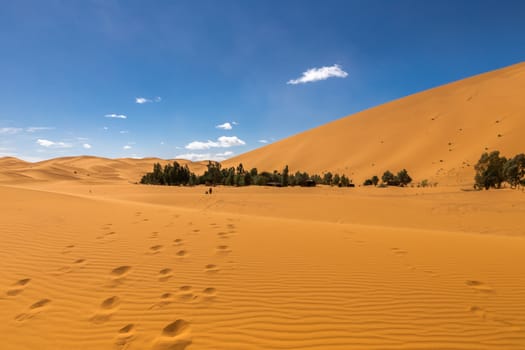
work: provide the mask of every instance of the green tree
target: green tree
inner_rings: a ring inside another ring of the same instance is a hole
[[[348,187],[350,183],[350,180],[343,174],[341,177],[339,185],[342,187]]]
[[[385,171],[381,179],[382,179],[382,182],[390,186],[396,186],[399,184],[398,180],[393,173],[387,170],[388,171]]]
[[[326,172],[323,177],[323,181],[322,183],[326,185],[331,185],[332,183],[333,178],[333,174],[330,172]]]
[[[332,185],[336,186],[339,186],[341,178],[340,177],[338,174],[336,174],[333,176]]]
[[[409,184],[412,180],[412,179],[409,175],[406,169],[402,169],[404,170],[399,171],[397,175],[397,180],[400,186],[405,186]]]
[[[504,164],[503,169],[503,174],[506,182],[508,182],[513,189],[520,186],[525,186],[525,154],[519,154],[514,157],[510,159]]]
[[[500,157],[500,151],[494,151],[490,153],[483,153],[477,163],[474,167],[476,172],[474,179],[475,183],[474,187],[478,189],[500,188],[502,183],[505,181],[504,170],[504,166],[507,161],[505,157]]]

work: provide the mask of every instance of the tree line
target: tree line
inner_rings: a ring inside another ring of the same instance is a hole
[[[322,176],[315,174],[311,175],[306,172],[299,171],[291,174],[287,165],[280,173],[276,169],[272,172],[263,171],[259,172],[256,167],[249,170],[245,169],[241,162],[237,167],[223,168],[219,162],[208,161],[207,170],[201,175],[197,175],[189,170],[187,165],[182,166],[176,161],[172,164],[168,164],[162,167],[160,163],[155,163],[153,167],[153,171],[145,174],[141,179],[140,184],[165,185],[172,186],[181,185],[185,186],[204,185],[247,186],[251,185],[284,187],[291,186],[314,186],[318,184],[343,187],[353,187],[352,180],[345,175],[334,174],[327,172]]]
[[[505,182],[509,184],[511,188],[525,187],[525,154],[522,153],[508,159],[505,157],[500,155],[500,151],[494,151],[490,153],[484,152],[475,166],[474,166],[476,173],[474,178],[475,182],[474,187],[479,190],[484,189],[497,188],[501,188]]]
[[[395,175],[391,172],[389,170],[385,171],[381,178],[382,184],[381,182],[380,186],[395,186],[404,187],[411,183],[413,179],[409,175],[407,169],[403,169]],[[379,183],[379,177],[375,175],[370,178],[365,180],[363,184],[365,186],[372,186],[370,185],[377,186]]]

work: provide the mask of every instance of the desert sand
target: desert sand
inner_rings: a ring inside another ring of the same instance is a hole
[[[515,190],[472,191],[473,165],[483,150],[498,149],[510,156],[523,151],[525,67],[524,63],[411,96],[323,126],[225,162],[225,167],[242,161],[246,168],[279,169],[287,163],[294,170],[345,172],[358,182],[383,170],[407,168],[416,181],[427,178],[440,184],[432,188],[321,188],[216,187],[212,195],[204,195],[205,187],[166,187],[139,185],[135,182],[160,159],[106,159],[94,157],[70,157],[30,163],[14,158],[0,158],[0,332],[2,349],[97,349],[171,349],[386,349],[525,349],[525,191]],[[192,170],[202,172],[205,163],[189,164]]]
[[[137,185],[124,174],[134,174],[148,160],[112,160],[89,158],[51,160],[39,165],[5,158],[0,187],[1,204],[0,287],[0,332],[4,349],[443,349],[524,349],[525,343],[525,229],[521,220],[525,207],[525,193],[513,190],[474,192],[455,187],[420,188],[235,188],[217,187],[212,195],[205,195],[203,187],[186,188]],[[109,163],[121,164],[105,179],[92,169],[105,169]]]

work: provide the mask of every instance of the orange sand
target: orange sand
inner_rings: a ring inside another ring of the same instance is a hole
[[[511,190],[472,192],[449,186],[430,189],[364,188],[216,188],[212,196],[204,195],[204,187],[188,188],[134,185],[121,174],[133,174],[143,161],[126,160],[128,165],[114,171],[111,179],[92,174],[88,177],[80,165],[91,168],[107,166],[108,160],[93,158],[68,159],[77,168],[74,181],[63,180],[71,176],[64,159],[51,160],[44,166],[4,159],[2,178],[7,180],[0,184],[0,233],[0,331],[3,349],[342,349],[525,349],[525,232],[521,217],[525,209],[525,193]],[[12,167],[25,176],[20,180],[7,169]]]

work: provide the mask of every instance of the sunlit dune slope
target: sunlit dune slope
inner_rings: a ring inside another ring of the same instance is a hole
[[[346,173],[358,182],[375,174],[380,175],[387,169],[395,171],[406,167],[417,181],[426,178],[444,183],[455,184],[472,183],[473,166],[483,151],[499,150],[508,156],[525,150],[523,140],[525,125],[525,62],[421,92],[354,114],[225,161],[223,166],[234,166],[241,162],[248,168],[256,167],[260,170],[281,170],[287,163],[292,171],[300,170],[319,173],[327,171]]]

